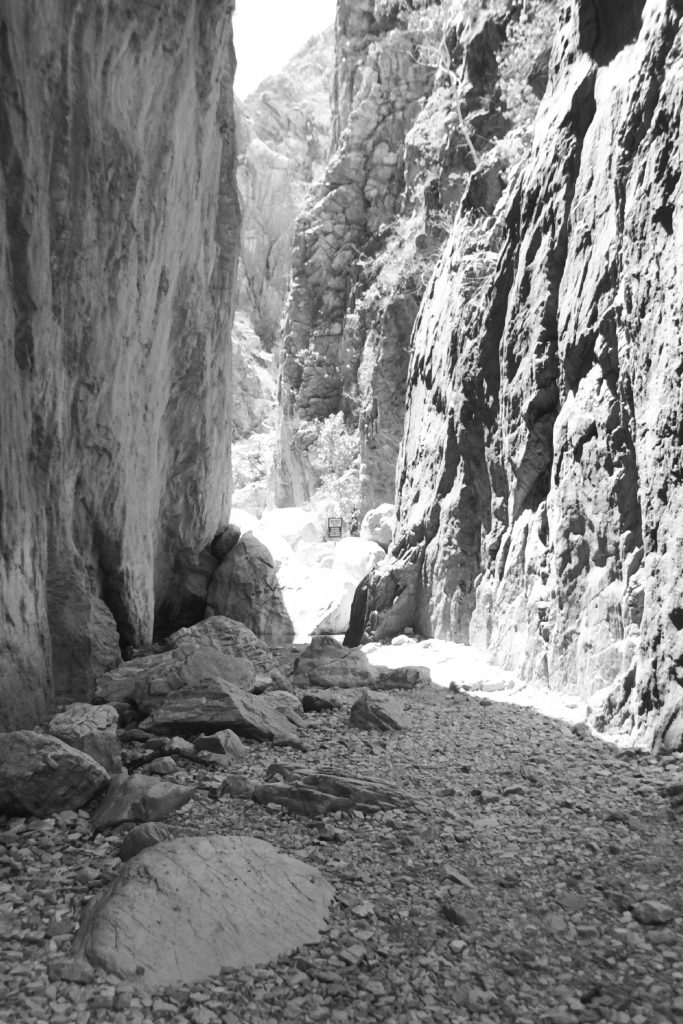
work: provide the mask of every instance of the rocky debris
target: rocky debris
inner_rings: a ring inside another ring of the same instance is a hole
[[[268,700],[269,694],[251,695],[229,682],[215,679],[185,686],[181,691],[171,694],[153,708],[150,715],[141,722],[141,727],[152,733],[160,735],[195,735],[202,732],[216,732],[228,728],[242,736],[283,744],[299,745],[300,741],[287,717],[274,707]]]
[[[148,848],[126,863],[112,886],[87,905],[74,945],[74,953],[114,974],[149,990],[197,982],[218,975],[222,970],[266,963],[320,938],[334,890],[317,869],[283,853],[258,838],[215,835],[174,839]]]
[[[109,774],[115,774],[121,771],[121,753],[116,731],[119,716],[115,708],[107,704],[97,706],[81,703],[74,703],[52,717],[48,725],[48,732],[73,747],[86,753],[104,767]]]
[[[107,771],[93,758],[55,737],[25,730],[2,734],[0,741],[0,813],[11,815],[34,815],[44,818],[58,812],[80,809],[108,784],[109,778]]]
[[[157,779],[144,775],[137,774],[132,776],[117,776],[113,778],[107,792],[93,814],[92,819],[93,828],[100,830],[113,827],[126,822],[145,822],[162,820],[191,800],[194,794],[193,788]]]
[[[337,694],[345,708],[314,718],[307,732],[307,750],[287,757],[288,766],[316,775],[322,766],[340,776],[369,777],[416,799],[414,806],[375,812],[332,812],[320,820],[252,800],[250,790],[268,780],[274,752],[264,745],[249,744],[249,778],[184,761],[181,774],[197,795],[167,821],[190,832],[253,835],[321,870],[336,890],[328,927],[317,945],[280,957],[277,963],[223,972],[221,976],[148,995],[134,982],[118,982],[69,955],[84,903],[116,877],[121,834],[92,833],[87,812],[65,812],[46,819],[0,819],[0,1015],[15,1024],[94,1022],[140,1024],[156,1015],[167,1024],[185,1024],[196,1017],[212,1024],[260,1024],[273,1020],[395,1021],[399,1024],[453,1024],[454,1019],[585,1024],[666,1024],[678,1019],[680,945],[683,940],[679,814],[672,814],[665,789],[681,775],[681,758],[628,753],[593,739],[578,740],[554,722],[530,710],[430,687],[396,695],[410,724],[404,731],[381,734],[347,729],[351,692]],[[644,900],[663,901],[676,912],[666,925],[642,925],[630,909]],[[446,920],[442,907],[451,905],[469,916],[465,929]]]
[[[224,469],[230,442],[230,346],[225,343],[233,311],[233,283],[239,245],[239,206],[234,174],[236,158],[232,98],[232,4],[172,0],[169,18],[149,17],[149,9],[131,8],[129,17],[113,17],[102,32],[98,5],[86,5],[74,23],[71,9],[29,0],[4,12],[1,194],[7,198],[3,232],[10,254],[0,276],[3,348],[3,564],[10,568],[0,574],[0,603],[4,610],[0,641],[0,729],[32,726],[43,719],[52,700],[91,699],[92,678],[118,659],[117,642],[138,647],[152,639],[155,609],[174,585],[173,566],[181,551],[200,549],[222,524],[229,502],[230,480]]]
[[[134,827],[127,833],[118,850],[118,855],[122,862],[126,862],[143,850],[158,843],[178,838],[186,833],[182,827],[155,822],[145,822]]]
[[[365,690],[352,706],[349,713],[349,725],[362,730],[374,730],[382,732],[399,730],[405,728],[407,723],[398,704],[390,698]]]
[[[199,752],[206,751],[218,754],[223,754],[233,759],[243,759],[247,753],[245,746],[236,734],[230,728],[208,735],[201,734],[194,739],[194,749]]]
[[[368,511],[362,519],[360,530],[360,538],[376,543],[386,552],[389,548],[396,523],[395,505],[389,503],[384,503]]]
[[[219,615],[214,615],[191,627],[179,630],[168,638],[167,643],[173,649],[181,648],[188,649],[207,646],[218,650],[224,654],[247,660],[254,666],[256,677],[252,692],[262,692],[269,689],[285,689],[289,687],[268,647],[244,623]]]
[[[418,685],[429,681],[429,671],[423,667],[399,666],[395,668],[382,668],[371,664],[366,654],[356,648],[345,647],[332,637],[314,638],[310,645],[301,652],[295,664],[294,675],[295,686],[304,687],[339,688],[344,689],[368,686],[378,690],[411,689]]]
[[[190,639],[186,646],[182,644],[175,649],[164,654],[151,655],[132,660],[102,677],[97,683],[96,696],[100,701],[116,700],[134,705],[140,713],[147,714],[173,694],[191,688],[193,692],[200,692],[204,687],[209,693],[213,686],[224,682],[234,688],[249,692],[254,688],[256,677],[254,667],[247,658],[233,656],[211,646],[197,645]]]
[[[283,782],[268,781],[254,788],[253,799],[262,804],[278,804],[292,812],[314,817],[341,811],[355,811],[372,814],[379,811],[412,806],[413,800],[403,792],[379,782],[375,779],[354,776],[323,769],[313,772],[274,763],[266,772],[266,780],[281,777]]]

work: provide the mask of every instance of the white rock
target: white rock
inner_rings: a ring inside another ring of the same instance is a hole
[[[362,521],[360,529],[360,537],[365,540],[373,541],[381,546],[386,551],[390,544],[396,523],[395,508],[392,504],[386,503],[368,511]]]
[[[263,514],[260,521],[261,527],[278,534],[290,544],[296,548],[299,543],[316,543],[323,540],[323,532],[317,519],[310,513],[301,508],[295,507],[284,507],[270,510]]]
[[[385,551],[380,545],[373,541],[354,537],[349,537],[341,540],[335,544],[333,566],[333,570],[349,575],[358,583],[377,564],[385,557]]]

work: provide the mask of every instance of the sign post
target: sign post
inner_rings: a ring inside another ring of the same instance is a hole
[[[328,525],[327,531],[328,533],[328,539],[335,541],[342,538],[342,533],[343,521],[342,517],[328,517],[327,521]]]

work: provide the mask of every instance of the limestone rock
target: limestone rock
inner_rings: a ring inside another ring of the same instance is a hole
[[[43,717],[55,694],[57,701],[90,699],[92,679],[116,658],[114,619],[123,645],[138,647],[152,639],[155,610],[173,587],[173,566],[180,551],[199,552],[227,519],[229,484],[230,330],[239,235],[232,97],[233,56],[231,18],[233,3],[169,0],[161,18],[142,5],[108,10],[104,32],[100,4],[87,4],[80,10],[28,0],[3,7],[3,147],[0,190],[5,198],[1,232],[8,254],[0,270],[0,326],[3,392],[0,476],[3,550],[0,573],[0,729],[34,724]]]
[[[314,713],[337,710],[341,705],[340,701],[321,694],[311,693],[305,693],[302,698],[302,705],[304,713]]]
[[[385,550],[373,540],[354,537],[347,537],[336,543],[334,549],[333,570],[338,573],[345,574],[353,578],[354,586],[373,569],[385,557]]]
[[[228,682],[233,686],[248,692],[253,689],[255,682],[254,666],[245,658],[232,656],[215,647],[196,643],[191,639],[168,653],[147,656],[128,662],[99,680],[96,689],[97,697],[101,700],[124,701],[133,705],[141,712],[147,714],[168,696],[191,685],[200,692],[203,686],[209,689],[214,682]]]
[[[247,738],[299,745],[299,741],[288,719],[268,702],[268,694],[252,696],[234,684],[217,678],[189,684],[182,689],[170,694],[154,706],[149,717],[142,721],[141,728],[160,735],[192,735],[204,732],[215,732],[228,728]]]
[[[366,690],[351,707],[349,715],[349,725],[362,730],[373,731],[395,731],[405,728],[407,723],[397,703],[390,698]]]
[[[143,850],[158,843],[177,838],[185,833],[184,828],[153,822],[147,822],[136,826],[127,833],[118,850],[118,856],[125,863]]]
[[[363,518],[360,529],[360,538],[379,544],[385,552],[388,550],[396,523],[395,506],[389,503],[384,503],[374,508],[369,510]]]
[[[189,628],[180,630],[170,636],[167,642],[172,648],[191,648],[195,646],[207,646],[218,650],[225,654],[250,661],[254,667],[256,675],[253,691],[260,692],[270,689],[287,689],[288,685],[269,649],[244,623],[222,616],[213,616]]]
[[[497,206],[463,201],[414,333],[404,438],[397,479],[397,601],[411,588],[412,610],[370,602],[365,623],[376,613],[378,631],[385,631],[385,612],[395,617],[394,632],[409,624],[423,635],[477,644],[520,678],[585,695],[613,687],[597,723],[638,743],[677,750],[683,742],[683,689],[680,685],[683,590],[681,401],[675,368],[682,362],[679,308],[681,221],[673,215],[680,198],[679,162],[682,93],[674,67],[682,21],[677,3],[623,5],[572,0],[552,55],[548,89],[536,127],[536,142]],[[652,97],[645,115],[642,97]],[[600,31],[592,17],[599,8]]]
[[[281,853],[264,841],[247,837],[209,836],[170,840],[142,851],[124,866],[115,882],[101,895],[87,905],[74,946],[74,952],[91,963],[150,990],[170,985],[189,984],[218,974],[223,970],[265,963],[319,938],[334,891],[317,869]]]
[[[285,780],[280,783],[268,781],[254,788],[253,799],[262,804],[276,803],[291,811],[313,817],[339,811],[357,810],[367,813],[411,806],[412,799],[399,790],[381,783],[375,779],[340,774],[332,770],[323,770],[308,772],[304,769],[290,769],[286,766],[274,765],[267,771],[266,779],[279,775]]]
[[[425,668],[406,666],[391,668],[381,668],[372,664],[364,653],[356,648],[346,648],[331,637],[321,637],[315,639],[299,656],[295,665],[294,680],[297,686],[316,686],[325,689],[338,687],[345,689],[368,686],[378,690],[411,689],[420,683],[429,681],[429,672]]]
[[[194,750],[199,751],[205,751],[227,755],[233,759],[243,759],[247,754],[247,749],[236,734],[231,729],[225,729],[209,735],[199,735],[194,741]]]
[[[48,724],[48,732],[73,747],[86,753],[104,767],[109,774],[115,774],[121,771],[121,752],[116,733],[116,728],[119,716],[115,708],[108,704],[96,706],[82,703],[75,703],[53,717]]]
[[[262,527],[283,537],[296,551],[299,544],[317,543],[323,541],[323,530],[317,518],[312,514],[301,508],[295,507],[271,509],[262,515],[261,520]]]
[[[64,810],[75,810],[82,807],[107,785],[109,776],[103,767],[90,756],[54,737],[30,731],[3,733],[0,739],[0,813],[11,815],[34,815],[42,817]]]
[[[194,792],[193,788],[172,783],[142,775],[118,776],[113,779],[105,796],[96,809],[92,817],[93,827],[100,830],[127,822],[144,822],[161,820],[192,799]]]

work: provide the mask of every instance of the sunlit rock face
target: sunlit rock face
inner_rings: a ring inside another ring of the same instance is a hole
[[[227,519],[229,508],[230,335],[232,294],[239,233],[232,98],[233,55],[230,0],[183,0],[123,6],[110,0],[85,3],[0,2],[0,377],[3,386],[0,407],[0,604],[0,728],[33,724],[55,694],[64,700],[88,697],[94,673],[115,658],[116,627],[124,645],[151,639],[155,606],[163,600],[176,557],[202,547]]]
[[[238,162],[237,177],[243,216],[241,255],[238,274],[237,308],[249,318],[264,347],[271,350],[277,339],[282,312],[289,284],[295,221],[303,206],[310,185],[322,175],[329,149],[331,124],[329,96],[334,54],[334,36],[331,29],[311,39],[279,74],[269,77],[243,102],[238,104]]]
[[[394,547],[415,595],[403,615],[424,634],[475,642],[520,677],[587,694],[617,684],[598,721],[602,728],[627,730],[638,742],[683,748],[683,424],[680,298],[683,287],[681,197],[681,140],[683,11],[673,0],[620,4],[599,0],[574,0],[565,8],[550,67],[550,87],[537,122],[535,145],[493,218],[465,201],[419,315],[410,370],[407,419],[398,479],[398,529]],[[479,253],[479,274],[471,275],[472,253]]]
[[[292,282],[283,321],[280,403],[281,425],[276,456],[273,497],[278,505],[300,504],[309,498],[316,481],[306,452],[317,433],[307,425],[343,410],[353,424],[357,422],[358,369],[365,337],[351,314],[367,285],[360,282],[363,262],[378,252],[383,234],[399,212],[405,184],[404,141],[430,91],[435,73],[418,60],[419,36],[400,27],[396,19],[376,17],[374,0],[340,0],[337,11],[336,50],[332,100],[333,152],[320,185],[313,190],[307,207],[297,222],[292,260]],[[398,333],[407,345],[405,327]],[[394,462],[398,443],[398,430],[395,437]],[[387,470],[393,479],[392,459]]]

